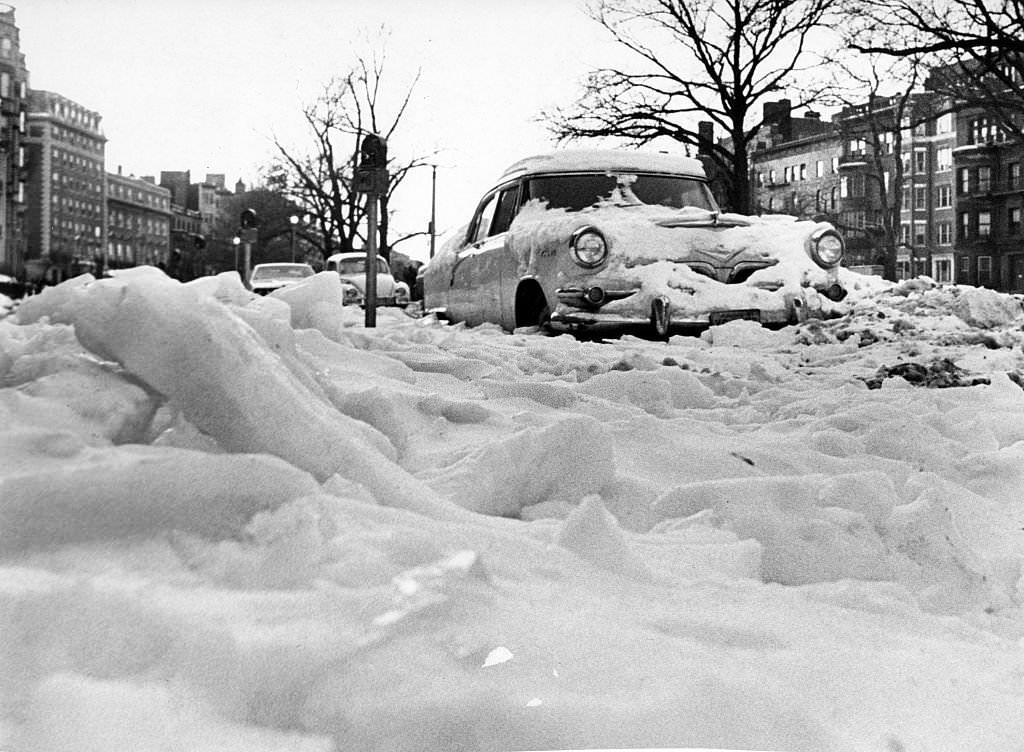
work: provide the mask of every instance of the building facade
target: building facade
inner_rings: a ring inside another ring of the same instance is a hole
[[[953,156],[955,216],[956,277],[958,282],[991,287],[1012,292],[1024,293],[1024,228],[1021,221],[1024,208],[1024,178],[1021,173],[1024,162],[1024,143],[1008,134],[981,110],[975,109],[956,113],[956,135]]]
[[[26,250],[25,265],[29,279],[55,283],[84,272],[93,271],[102,261],[106,243],[106,204],[105,137],[102,132],[100,115],[57,93],[32,89],[29,93],[26,145],[28,173],[25,219]]]
[[[171,192],[166,188],[156,185],[154,180],[132,176],[124,176],[119,169],[118,173],[107,173],[107,219],[106,252],[103,260],[105,268],[119,268],[142,265],[160,266],[166,269],[171,262],[171,229],[172,225]]]
[[[8,4],[0,2],[0,273],[24,280],[26,251],[25,217],[27,194],[27,158],[24,140],[27,133],[28,86],[29,78],[24,55],[21,51],[19,30],[15,22],[15,8]]]

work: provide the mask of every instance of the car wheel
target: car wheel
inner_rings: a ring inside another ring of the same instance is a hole
[[[551,309],[541,288],[536,282],[529,281],[523,283],[517,291],[515,312],[516,328],[537,326],[542,332],[549,331],[551,316]]]

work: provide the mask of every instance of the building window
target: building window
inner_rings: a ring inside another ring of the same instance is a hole
[[[933,277],[937,283],[952,283],[951,260],[946,258],[933,260]]]
[[[1019,234],[1021,229],[1021,207],[1009,207],[1007,215],[1007,226],[1008,234],[1013,235]]]
[[[959,258],[958,282],[962,284],[970,284],[971,280],[971,260],[970,256],[964,255]]]
[[[977,188],[979,192],[988,192],[991,188],[991,167],[987,166],[979,166],[977,172]]]
[[[951,245],[951,234],[952,230],[951,223],[947,222],[939,222],[936,226],[937,245]]]
[[[816,160],[816,177],[821,178],[824,174],[824,164],[823,160]]]
[[[837,187],[832,187],[830,191],[830,211],[835,212],[837,208]]]
[[[910,238],[910,224],[903,223],[900,227],[900,242],[905,245],[909,244]]]
[[[952,147],[941,147],[936,150],[936,172],[945,172],[952,169]]]
[[[1022,186],[1021,175],[1021,162],[1014,162],[1007,165],[1007,180],[1009,189],[1016,189]]]
[[[968,144],[979,144],[984,143],[991,137],[991,133],[988,118],[984,117],[971,118],[968,122]]]
[[[977,216],[978,218],[978,237],[988,237],[991,233],[991,220],[992,216],[990,211],[979,211]]]
[[[927,186],[919,185],[915,185],[913,189],[914,193],[914,210],[919,211],[924,211],[927,207]]]
[[[980,286],[986,286],[991,285],[992,277],[992,261],[991,256],[978,256],[977,261],[977,274],[978,278],[977,283]]]
[[[803,163],[799,167],[799,180],[804,181],[807,179],[807,165]]]
[[[965,195],[969,193],[970,189],[970,172],[968,168],[959,168],[957,172],[958,180],[957,178],[958,195]]]
[[[947,185],[940,185],[936,187],[936,208],[948,208],[952,206],[952,190],[950,185],[946,184]]]
[[[844,175],[840,177],[840,198],[845,198],[849,197],[849,177]]]
[[[958,240],[967,240],[970,236],[970,223],[969,225],[970,218],[968,213],[964,212],[959,214],[958,229]]]
[[[914,149],[914,172],[917,174],[924,174],[927,170],[927,151],[923,149]]]
[[[945,113],[937,118],[936,125],[936,132],[939,134],[953,133],[954,117],[952,113]]]
[[[915,222],[913,223],[914,243],[915,246],[922,246],[926,245],[926,226],[924,222]]]
[[[831,158],[831,170],[833,174],[837,173],[839,170],[839,156],[835,156]]]

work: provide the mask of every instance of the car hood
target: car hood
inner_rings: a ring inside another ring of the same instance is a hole
[[[563,246],[572,233],[582,227],[591,226],[599,230],[608,241],[611,256],[628,266],[664,261],[683,262],[703,261],[714,266],[747,262],[768,266],[776,263],[813,264],[807,250],[809,239],[816,230],[828,225],[782,215],[756,216],[711,212],[694,208],[681,209],[647,206],[602,206],[579,212],[526,207],[510,228],[512,244],[519,254],[531,255],[536,249]],[[529,263],[531,259],[522,257],[521,262]]]
[[[298,282],[302,280],[292,277],[285,278],[267,277],[250,281],[253,288],[272,287],[278,287]]]
[[[390,274],[380,273],[377,276],[377,293],[378,297],[387,297],[393,295],[395,284],[394,278]],[[365,295],[366,279],[366,275],[362,273],[349,275],[345,274],[339,274],[341,281],[349,284],[356,288],[361,294]]]

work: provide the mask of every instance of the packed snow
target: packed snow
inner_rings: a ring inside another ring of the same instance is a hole
[[[485,326],[471,329],[381,309],[377,328],[365,329],[361,310],[343,306],[338,276],[323,272],[265,297],[251,295],[233,273],[182,284],[149,267],[101,280],[80,277],[21,301],[0,324],[0,748],[7,752],[475,750],[684,747],[831,752],[1021,750],[1024,730],[1024,321],[1019,299],[984,289],[864,280],[831,318],[771,332],[743,320],[663,343],[630,337],[600,342]]]

